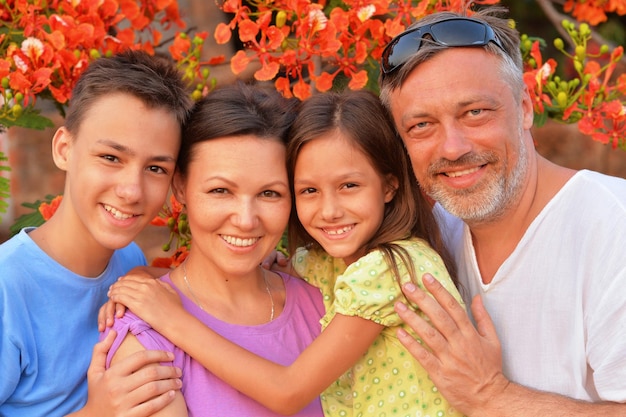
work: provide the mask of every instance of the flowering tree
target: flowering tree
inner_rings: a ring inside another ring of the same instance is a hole
[[[462,10],[467,4],[467,0],[323,0],[316,2],[304,0],[224,0],[219,5],[229,17],[229,21],[216,26],[213,35],[218,43],[228,43],[236,36],[243,46],[230,60],[230,69],[237,76],[250,67],[256,80],[274,83],[276,89],[286,96],[304,99],[315,93],[342,87],[377,90],[378,61],[386,44],[415,20],[439,10]],[[0,0],[0,52],[0,91],[3,101],[0,110],[0,126],[18,125],[39,128],[49,125],[49,121],[38,113],[34,105],[37,99],[51,99],[62,113],[69,97],[73,84],[92,59],[128,48],[142,48],[152,51],[163,43],[161,31],[157,27],[185,27],[174,0]],[[624,61],[622,46],[612,48],[599,42],[592,28],[607,19],[607,13],[626,14],[626,2],[618,0],[566,0],[562,11],[572,16],[563,16],[554,11],[549,0],[537,0],[548,16],[558,24],[562,38],[554,40],[554,45],[574,70],[568,75],[557,69],[557,59],[541,56],[545,40],[522,34],[521,47],[525,65],[524,79],[533,97],[536,125],[540,126],[548,119],[577,124],[580,131],[603,143],[626,150],[626,74],[615,75],[616,64]],[[206,32],[192,35],[178,31],[167,49],[194,88],[193,97],[197,99],[214,87],[216,81],[210,78],[210,65],[223,62],[225,57],[213,57],[206,61],[200,60]],[[175,240],[178,250],[173,257],[156,261],[174,266],[184,258],[190,237],[184,215],[175,201],[171,202],[154,222],[170,228],[171,237],[165,249]],[[17,223],[15,228],[45,220],[53,204],[51,195],[30,217]],[[474,0],[475,5],[497,4],[500,0]]]
[[[153,52],[162,40],[162,31],[174,26],[183,29],[185,25],[180,16],[177,2],[173,0],[84,0],[80,1],[62,0],[0,0],[0,95],[2,99],[0,110],[0,125],[7,127],[15,125],[34,128],[52,127],[50,120],[41,116],[35,106],[38,98],[52,101],[63,115],[74,84],[92,60],[104,55],[110,55],[128,48],[140,48]],[[180,66],[186,68],[185,76],[191,83],[199,74],[199,54],[204,34],[199,34],[199,40],[190,41],[184,33],[179,33],[168,50]]]
[[[253,62],[259,66],[254,75],[257,80],[274,81],[275,87],[285,95],[305,99],[315,90],[323,92],[332,88],[339,78],[346,80],[349,88],[377,89],[378,61],[387,42],[417,19],[438,10],[461,10],[467,2],[460,0],[422,0],[415,5],[412,0],[376,1],[346,0],[325,5],[304,0],[279,0],[254,2],[254,9],[240,0],[225,0],[223,10],[233,15],[231,21],[216,28],[215,37],[218,42],[228,42],[235,30],[246,49],[238,51],[231,61],[231,69],[237,75]],[[555,39],[554,44],[572,63],[575,73],[569,80],[556,73],[556,60],[552,58],[544,61],[540,50],[543,40],[523,35],[521,45],[526,71],[525,80],[534,98],[537,125],[542,125],[549,118],[568,123],[577,123],[582,132],[601,142],[626,149],[626,114],[624,97],[626,93],[626,75],[622,75],[615,80],[611,78],[616,66],[623,57],[623,46],[610,51],[608,45],[602,45],[596,53],[589,24],[595,25],[607,19],[606,13],[626,14],[626,2],[597,0],[566,0],[564,10],[580,20],[588,22],[578,26],[569,19],[560,23],[573,52],[568,52],[562,39]],[[495,4],[500,0],[476,0],[475,5]],[[550,7],[542,0],[543,8]]]

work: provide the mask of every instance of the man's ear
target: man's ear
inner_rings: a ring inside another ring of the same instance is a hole
[[[171,185],[172,191],[178,202],[184,205],[186,204],[185,193],[184,191],[185,187],[185,179],[183,175],[180,171],[176,170],[173,176]]]
[[[534,119],[534,111],[532,99],[529,91],[527,85],[522,93],[522,102],[521,104],[523,112],[523,127],[527,130],[531,129]]]
[[[399,186],[399,182],[397,178],[389,173],[386,178],[386,186],[385,199],[385,203],[392,201],[395,196],[396,193]]]
[[[55,133],[52,140],[52,154],[55,165],[60,169],[67,172],[67,167],[69,163],[71,147],[73,138],[69,131],[65,127],[61,126]]]

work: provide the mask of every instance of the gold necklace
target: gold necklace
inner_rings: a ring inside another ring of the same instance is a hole
[[[191,287],[187,277],[186,266],[186,262],[183,262],[182,267],[183,265],[183,270],[184,274],[183,278],[187,288],[195,303],[199,306],[202,311],[206,311],[195,294]],[[262,269],[262,273],[265,285],[266,292],[267,292],[270,298],[271,303],[270,322],[273,321],[275,312],[275,305],[273,297],[266,277],[266,273],[264,269]]]

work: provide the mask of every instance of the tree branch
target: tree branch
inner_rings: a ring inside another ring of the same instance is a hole
[[[573,49],[575,46],[571,40],[567,32],[563,27],[561,23],[564,19],[577,25],[581,24],[570,16],[560,13],[554,8],[553,1],[549,0],[535,0],[541,8],[548,19],[551,22],[563,39]],[[612,49],[618,46],[608,41],[603,37],[590,25],[592,40],[601,45],[604,44],[608,45]],[[622,56],[621,62],[626,63],[626,57]]]

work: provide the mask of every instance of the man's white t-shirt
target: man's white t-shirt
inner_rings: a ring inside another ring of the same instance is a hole
[[[468,226],[437,205],[435,211],[445,224],[444,231],[457,264],[461,291],[468,308],[474,295],[480,294],[496,328],[502,346],[505,375],[514,382],[535,389],[557,393],[580,400],[626,402],[626,180],[587,171],[581,171],[575,174],[534,220],[512,254],[500,267],[490,284],[484,285],[478,269],[470,232]]]

